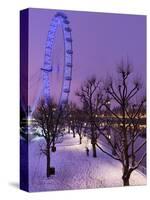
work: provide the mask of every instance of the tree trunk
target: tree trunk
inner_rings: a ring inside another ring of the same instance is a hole
[[[73,138],[75,138],[75,132],[74,128],[72,128],[73,134]]]
[[[123,180],[123,185],[125,186],[129,186],[129,177],[124,178],[126,177],[122,178]]]
[[[46,169],[47,173],[47,177],[51,176],[50,175],[50,146],[51,145],[47,144],[47,155],[46,153],[47,161],[47,168]]]
[[[79,137],[80,143],[78,144],[82,144],[82,136],[80,134]]]
[[[94,143],[92,143],[93,151],[93,157],[97,157],[96,148],[96,144]]]
[[[129,185],[130,174],[131,174],[128,169],[128,168],[125,167],[123,171],[124,171],[123,174],[122,178],[123,182],[124,187],[125,186],[129,186],[130,184]]]

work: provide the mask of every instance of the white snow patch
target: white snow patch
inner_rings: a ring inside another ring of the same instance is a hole
[[[29,187],[30,191],[39,191],[56,190],[79,189],[90,188],[109,187],[122,186],[122,168],[120,163],[112,159],[106,155],[97,148],[97,158],[92,158],[92,149],[89,145],[90,153],[89,157],[87,157],[85,147],[87,142],[85,137],[82,143],[83,144],[79,144],[79,138],[76,134],[76,138],[73,138],[72,135],[66,135],[63,142],[61,144],[57,144],[56,147],[57,149],[55,153],[51,153],[51,166],[56,168],[55,169],[56,174],[51,176],[48,179],[46,176],[46,156],[40,153],[40,147],[45,145],[44,139],[34,140],[29,143]],[[131,176],[130,181],[130,185],[146,185],[146,177],[137,171],[135,171]]]

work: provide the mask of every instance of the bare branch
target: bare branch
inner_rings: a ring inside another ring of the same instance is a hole
[[[146,157],[146,153],[144,153],[140,160],[139,160],[135,166],[130,168],[130,170],[131,172],[137,169],[145,158]]]
[[[121,162],[122,162],[121,159],[118,158],[114,156],[108,152],[106,151],[97,144],[95,145],[103,152],[112,158]]]

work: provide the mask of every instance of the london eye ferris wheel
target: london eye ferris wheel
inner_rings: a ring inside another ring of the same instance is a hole
[[[33,113],[36,108],[38,102],[40,97],[43,96],[46,102],[52,99],[53,97],[52,84],[53,86],[52,79],[52,74],[56,73],[55,67],[53,64],[53,56],[56,38],[57,36],[56,32],[58,28],[61,28],[63,35],[62,39],[63,39],[64,50],[63,53],[63,64],[62,68],[63,68],[62,72],[63,72],[60,91],[58,95],[58,103],[61,107],[68,103],[68,98],[69,96],[72,77],[73,54],[72,41],[72,31],[70,27],[70,23],[67,16],[62,12],[57,12],[52,19],[49,28],[45,45],[44,60],[43,65],[39,70],[41,71],[42,75],[42,89],[38,96],[37,94],[36,100],[35,100],[31,109],[31,114]],[[57,88],[57,85],[54,87]]]

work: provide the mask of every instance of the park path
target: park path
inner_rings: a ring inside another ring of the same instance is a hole
[[[121,166],[119,162],[112,159],[103,153],[99,150],[97,150],[97,158],[92,158],[92,154],[91,143],[87,143],[90,150],[89,158],[86,154],[85,148],[87,144],[86,138],[83,138],[83,142],[80,146],[78,134],[74,139],[71,134],[64,136],[63,143],[57,144],[57,148],[56,152],[51,154],[51,166],[55,167],[56,174],[47,179],[45,175],[45,168],[46,160],[44,155],[40,154],[40,146],[43,145],[43,140],[34,140],[30,143],[29,148],[29,169],[30,187],[30,191],[56,190],[75,189],[95,188],[106,187],[111,187],[122,186],[122,179],[121,181],[122,171]],[[136,170],[131,177],[130,184],[133,185],[146,185],[146,177],[138,172]]]

